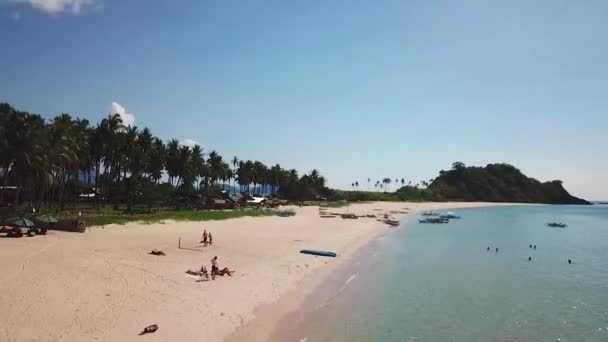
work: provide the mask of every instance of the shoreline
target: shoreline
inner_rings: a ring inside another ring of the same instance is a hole
[[[295,207],[296,217],[248,217],[222,221],[191,222],[135,223],[98,227],[83,234],[52,231],[49,235],[23,239],[0,239],[0,265],[5,275],[0,281],[0,291],[12,294],[0,297],[0,310],[7,313],[0,335],[1,341],[44,340],[83,341],[130,341],[146,326],[157,323],[159,330],[146,338],[152,341],[171,340],[196,341],[266,341],[273,335],[278,320],[301,307],[308,294],[314,293],[320,284],[349,260],[364,246],[394,229],[372,218],[346,219],[339,218],[327,219],[319,217],[319,207]],[[381,214],[410,208],[407,218],[413,218],[417,210],[506,205],[502,203],[434,203],[374,202],[327,209],[335,213]],[[237,272],[231,277],[220,277],[214,281],[200,281],[183,273],[188,269],[198,269],[202,264],[208,266],[213,255],[219,256],[220,267],[226,266]],[[323,258],[298,253],[303,248],[330,250],[338,253],[338,258]],[[215,243],[211,248],[199,244],[203,228],[213,233]],[[167,256],[152,256],[148,254],[153,249],[163,250]],[[401,220],[405,216],[392,214]]]
[[[386,229],[378,231],[365,242],[353,250],[338,263],[320,271],[315,274],[311,274],[294,289],[285,294],[276,302],[258,307],[254,310],[255,319],[240,327],[224,341],[230,342],[247,341],[256,341],[281,342],[286,340],[295,341],[306,341],[306,336],[296,336],[297,324],[303,321],[309,315],[331,301],[332,297],[340,292],[361,273],[361,259],[367,257],[372,253],[375,242],[386,237],[398,229],[407,229],[414,221],[419,213],[426,210],[445,210],[494,206],[530,205],[515,203],[463,202],[383,202],[397,205],[402,204],[406,205],[410,210],[409,214],[399,216],[401,223],[399,227]]]

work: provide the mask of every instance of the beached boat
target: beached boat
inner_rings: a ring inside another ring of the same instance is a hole
[[[397,220],[385,219],[383,220],[382,221],[382,222],[391,226],[398,226],[400,225],[400,221]]]
[[[549,222],[551,223],[546,223],[546,226],[556,228],[566,228],[567,226],[566,224],[559,222]]]
[[[431,211],[425,211],[420,215],[425,216],[439,216],[439,214]]]
[[[421,223],[442,224],[449,223],[449,219],[438,217],[426,217],[428,218],[423,218],[418,220],[420,224]]]
[[[318,256],[332,257],[336,257],[337,255],[336,253],[328,251],[313,250],[303,249],[305,250],[301,250],[300,253],[305,254],[313,255]]]

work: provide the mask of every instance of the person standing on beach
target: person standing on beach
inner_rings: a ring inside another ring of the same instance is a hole
[[[208,236],[206,231],[205,229],[202,236],[202,240],[201,243],[206,244],[207,244],[207,240]]]
[[[219,270],[219,266],[218,257],[216,256],[215,255],[213,259],[211,259],[212,268],[211,266],[211,274],[212,280],[214,280],[216,275],[217,274]]]
[[[210,246],[211,245],[213,244],[213,238],[211,232],[209,232],[208,237]]]

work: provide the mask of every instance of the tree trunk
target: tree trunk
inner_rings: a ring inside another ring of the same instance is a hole
[[[0,192],[0,203],[3,202],[4,198],[4,193],[6,192],[6,188],[8,185],[9,170],[11,165],[10,164],[8,161],[4,167],[4,184],[3,191]]]

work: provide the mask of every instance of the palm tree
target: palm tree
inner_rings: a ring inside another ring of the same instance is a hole
[[[236,191],[236,179],[237,171],[236,173],[237,167],[237,166],[239,163],[239,159],[235,156],[234,156],[231,161],[232,165],[233,175],[233,191]]]
[[[165,153],[166,163],[165,168],[167,172],[169,179],[169,183],[172,187],[176,187],[176,180],[179,174],[178,165],[179,143],[177,139],[173,139],[169,141],[166,147],[166,155]]]
[[[391,182],[391,179],[389,178],[384,178],[382,182],[385,184],[384,189],[385,189],[385,193],[387,192],[388,186]]]
[[[195,184],[199,184],[199,189],[201,184],[196,181],[201,175],[203,170],[203,166],[205,162],[203,155],[203,149],[197,144],[193,146],[191,151],[191,155],[189,163],[189,173],[192,180]]]
[[[153,140],[147,172],[157,185],[162,176],[162,172],[165,166],[166,158],[166,148],[162,140],[158,138],[154,138]]]

